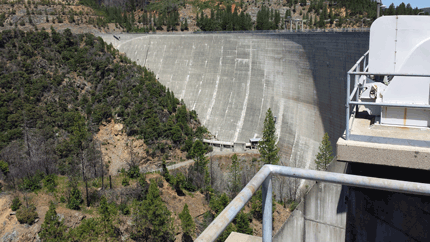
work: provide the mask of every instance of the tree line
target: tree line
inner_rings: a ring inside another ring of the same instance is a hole
[[[227,31],[252,30],[253,26],[251,16],[241,11],[239,15],[238,10],[236,6],[232,12],[232,5],[227,5],[225,9],[216,9],[218,10],[211,9],[211,13],[210,16],[206,16],[203,11],[199,14],[197,14],[196,22],[198,27],[203,31]]]

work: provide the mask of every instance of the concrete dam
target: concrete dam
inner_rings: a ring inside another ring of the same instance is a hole
[[[188,108],[196,111],[201,121],[218,140],[230,142],[248,142],[250,138],[262,137],[262,129],[267,109],[271,107],[273,114],[277,117],[276,130],[279,141],[281,164],[305,168],[314,168],[314,159],[325,131],[329,134],[334,149],[336,141],[345,130],[345,115],[346,73],[369,48],[369,33],[360,32],[310,33],[250,33],[190,34],[122,34],[119,41],[111,35],[100,35],[105,41],[112,44],[131,59],[140,65],[145,66],[156,74],[160,82],[172,90],[179,99],[183,99]]]

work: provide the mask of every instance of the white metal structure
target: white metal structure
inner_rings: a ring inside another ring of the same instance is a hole
[[[430,110],[427,108],[410,108],[405,106],[415,105],[428,106],[430,95],[430,77],[394,76],[397,74],[430,75],[430,17],[424,16],[384,16],[376,20],[371,26],[370,35],[368,70],[363,70],[372,73],[384,73],[393,74],[393,76],[387,75],[362,75],[358,80],[358,85],[361,86],[360,100],[364,102],[373,102],[382,104],[382,108],[378,106],[367,105],[368,112],[372,115],[380,116],[380,124],[421,127],[430,127]],[[383,104],[398,104],[403,107],[388,106]]]

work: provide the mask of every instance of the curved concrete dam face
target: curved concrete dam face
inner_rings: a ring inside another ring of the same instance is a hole
[[[346,80],[347,72],[368,49],[369,33],[322,33],[300,34],[264,34],[242,33],[240,34],[187,34],[153,35],[123,34],[118,41],[111,35],[102,35],[105,41],[111,43],[131,59],[155,72],[160,82],[172,90],[178,98],[184,100],[188,108],[196,110],[201,121],[218,140],[225,141],[249,142],[250,138],[261,137],[266,111],[270,107],[277,118],[276,126],[282,164],[306,168],[315,167],[314,160],[325,131],[330,135],[333,148],[338,137],[345,131],[345,112]]]

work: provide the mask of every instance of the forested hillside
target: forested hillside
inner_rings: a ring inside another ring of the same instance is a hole
[[[92,138],[103,122],[108,122],[112,119],[125,125],[124,130],[128,136],[143,139],[148,148],[146,153],[163,155],[169,150],[182,148],[183,152],[188,152],[195,137],[201,138],[206,131],[199,123],[195,112],[187,111],[185,105],[175,98],[173,93],[157,82],[153,73],[133,63],[110,45],[106,45],[101,38],[95,38],[92,34],[74,35],[68,30],[58,34],[53,28],[50,34],[44,30],[37,32],[3,31],[0,36],[0,159],[7,161],[9,165],[7,180],[12,183],[25,186],[25,181],[36,176],[39,171],[47,175],[52,173],[73,175],[78,172],[84,163],[88,163],[85,176],[93,177],[101,173],[101,167],[89,164],[95,160],[88,157],[97,156],[99,144]]]
[[[214,219],[263,164],[256,156],[240,159],[234,154],[228,164],[210,163],[205,154],[209,149],[201,140],[208,132],[200,125],[196,113],[191,111],[167,89],[157,81],[153,73],[142,67],[138,66],[101,39],[91,34],[75,35],[68,29],[61,33],[53,29],[27,32],[16,29],[0,32],[0,219],[4,220],[0,234],[0,239],[38,237],[46,241],[118,241],[121,237],[131,241],[190,241]],[[106,145],[96,138],[98,133],[113,122],[122,125],[121,134],[115,134],[113,144],[120,142],[120,135],[129,137],[126,151],[131,154],[126,161],[127,166],[114,176],[108,176],[112,163],[108,160],[104,160],[101,154]],[[232,231],[261,235],[261,191],[218,239],[222,242]],[[179,170],[169,171],[166,163],[178,152],[195,162]],[[162,167],[162,172],[152,173],[141,169],[146,163],[134,154],[143,152]],[[275,204],[274,226],[278,229],[289,214],[284,200],[282,204]],[[143,141],[145,145],[133,151],[133,142]],[[292,210],[295,206],[294,202],[290,201]]]
[[[100,32],[142,32],[146,33],[192,31],[232,31],[255,30],[270,30],[295,29],[296,23],[290,24],[290,19],[303,21],[304,29],[356,28],[369,27],[376,18],[376,2],[371,0],[341,0],[337,1],[311,0],[282,0],[278,1],[254,0],[174,0],[163,1],[157,0],[146,1],[124,0],[107,0],[101,1],[87,0],[56,2],[45,0],[26,1],[22,0],[5,0],[0,2],[0,30],[19,28],[27,31],[31,29],[49,28],[53,26],[56,30],[70,28],[73,33]],[[426,14],[408,4],[403,3],[396,7],[392,4],[386,9],[381,9],[381,15],[409,15]]]

